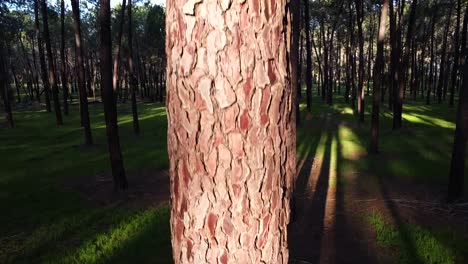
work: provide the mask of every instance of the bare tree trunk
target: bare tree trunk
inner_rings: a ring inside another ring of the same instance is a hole
[[[381,85],[383,78],[382,74],[384,66],[384,59],[383,52],[385,36],[388,7],[389,5],[389,0],[383,0],[383,4],[381,9],[380,20],[377,42],[377,50],[376,61],[374,67],[373,95],[372,115],[371,136],[371,140],[370,153],[378,153],[379,149],[379,128],[380,106],[380,101]]]
[[[128,5],[127,9],[128,13],[128,52],[129,50],[128,59],[128,69],[130,82],[131,96],[131,100],[133,119],[133,123],[134,133],[138,135],[140,131],[137,108],[136,96],[137,80],[135,76],[133,61],[133,50],[132,45],[133,47],[132,38],[132,0],[128,0]]]
[[[41,7],[43,23],[43,35],[45,43],[47,54],[49,70],[49,82],[52,88],[52,92],[54,104],[54,108],[56,116],[56,120],[58,125],[63,125],[62,115],[61,111],[59,98],[58,89],[56,78],[55,71],[54,57],[52,53],[52,49],[50,41],[49,33],[48,20],[46,0],[41,0]]]
[[[462,49],[461,56],[464,60],[462,85],[459,92],[459,101],[456,124],[451,164],[449,178],[448,199],[450,203],[461,197],[463,193],[465,172],[465,165],[467,145],[468,135],[468,78],[467,41],[468,8],[465,8],[465,12],[462,33]]]
[[[427,88],[426,100],[426,104],[429,105],[430,103],[430,97],[433,86],[434,62],[435,57],[434,53],[434,49],[435,29],[436,18],[435,15],[436,11],[433,11],[434,15],[432,16],[431,29],[430,53],[430,57],[431,57],[430,61],[429,70],[429,77],[428,75],[429,80],[427,80],[429,84]]]
[[[68,115],[68,95],[67,78],[66,71],[65,50],[65,31],[64,22],[65,14],[64,16],[65,8],[64,0],[61,0],[61,13],[60,17],[61,21],[61,39],[60,46],[61,44],[60,51],[61,61],[62,65],[61,70],[62,83],[63,97],[63,105],[64,115]]]
[[[402,126],[402,121],[403,101],[404,93],[407,82],[407,78],[410,52],[411,52],[411,44],[413,36],[413,29],[415,22],[416,14],[417,0],[413,0],[409,17],[406,39],[406,43],[404,52],[398,71],[399,71],[398,78],[398,92],[395,94],[393,112],[393,129],[400,129]],[[399,35],[398,38],[402,38]],[[398,52],[401,54],[401,51]]]
[[[40,32],[39,11],[38,12],[39,8],[38,0],[34,0],[35,25],[35,30],[38,41],[39,58],[40,62],[41,74],[46,104],[46,108],[47,112],[51,112],[50,95],[50,86],[49,81],[47,75],[47,70],[46,66],[44,53],[41,33]]]
[[[362,26],[364,18],[363,0],[355,0],[356,9],[357,13],[358,38],[359,44],[359,58],[358,81],[358,107],[359,121],[364,123],[365,109],[365,96],[363,87],[364,81],[364,41],[363,30]]]
[[[307,104],[306,102],[307,110],[307,116],[310,117],[311,113],[312,90],[312,58],[310,38],[310,25],[309,4],[309,0],[303,0],[304,8],[304,25],[306,48],[306,71],[305,75],[306,87],[306,96]]]
[[[460,40],[459,42],[460,34],[460,30],[461,10],[461,0],[457,0],[457,6],[456,13],[457,11],[456,26],[454,34],[455,36],[453,51],[454,49],[454,54],[452,72],[451,78],[450,93],[449,106],[452,107],[454,106],[454,102],[455,88],[457,81],[457,76],[459,68],[460,61],[459,60]]]
[[[195,2],[187,2],[182,8],[173,0],[168,0],[166,10],[167,37],[166,42],[167,66],[168,152],[170,161],[171,195],[171,223],[174,263],[288,263],[287,226],[289,219],[289,204],[295,170],[295,128],[294,89],[290,84],[290,67],[287,48],[290,44],[291,24],[282,22],[290,16],[286,8],[287,1],[281,0],[261,9],[256,1],[222,2],[211,9],[211,2],[197,2],[195,13]],[[239,33],[236,37],[221,41],[232,29]],[[192,34],[193,27],[188,24],[208,33]],[[202,16],[198,10],[212,10],[208,16]],[[239,24],[229,22],[229,17],[239,18]],[[218,23],[226,19],[226,24]]]
[[[14,123],[12,112],[10,99],[8,74],[6,68],[6,62],[4,49],[3,44],[4,39],[2,35],[0,35],[1,39],[0,40],[0,89],[1,93],[0,96],[2,97],[3,101],[5,115],[5,119],[7,127],[9,128],[13,128],[15,124]]]
[[[92,135],[89,116],[88,106],[87,93],[85,85],[85,71],[83,63],[83,48],[81,36],[81,24],[79,4],[79,0],[71,0],[74,21],[75,41],[75,46],[77,63],[78,71],[78,81],[80,101],[81,123],[84,129],[85,141],[85,145],[93,145]]]
[[[127,189],[128,185],[123,164],[123,160],[121,151],[118,128],[116,104],[114,94],[114,90],[112,86],[112,53],[110,9],[110,0],[100,0],[99,14],[100,34],[100,62],[101,84],[103,92],[104,110],[106,125],[107,138],[113,177],[116,190],[122,190]]]
[[[113,85],[115,100],[116,101],[120,90],[119,87],[119,64],[120,58],[121,46],[123,31],[125,16],[126,0],[122,0],[122,4],[121,8],[120,17],[121,18],[119,26],[115,50],[113,65]]]

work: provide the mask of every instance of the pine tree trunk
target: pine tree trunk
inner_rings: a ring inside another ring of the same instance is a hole
[[[120,89],[119,88],[119,64],[120,58],[121,46],[123,31],[125,16],[126,0],[122,0],[121,10],[120,15],[120,21],[117,38],[114,57],[113,66],[113,87],[114,91],[115,101],[117,101],[117,97],[119,94]]]
[[[358,35],[359,47],[359,58],[358,81],[358,90],[357,88],[358,96],[358,107],[359,121],[364,123],[365,109],[365,96],[363,87],[364,81],[364,41],[363,30],[362,26],[364,17],[363,10],[363,0],[355,0],[356,9],[357,17]]]
[[[468,133],[468,69],[467,50],[468,48],[466,43],[467,37],[468,9],[465,9],[465,12],[462,32],[462,51],[461,55],[464,60],[464,65],[462,69],[463,78],[459,93],[459,101],[456,124],[451,164],[449,178],[448,201],[452,202],[461,197],[463,193],[465,172],[465,167]]]
[[[5,118],[6,124],[8,128],[12,128],[14,127],[14,123],[11,106],[9,88],[9,83],[8,76],[6,68],[6,62],[3,44],[4,39],[2,35],[0,35],[2,38],[0,41],[0,92],[1,92],[0,96],[3,100],[4,111],[5,113]]]
[[[42,83],[45,97],[46,107],[47,112],[51,112],[50,95],[50,86],[49,81],[47,75],[47,69],[45,61],[44,51],[43,47],[42,38],[40,30],[39,13],[39,7],[38,0],[34,0],[35,25],[35,28],[36,36],[38,40],[38,44],[39,58],[41,71]]]
[[[371,140],[370,153],[378,153],[379,149],[379,128],[380,106],[380,101],[381,85],[383,78],[382,74],[384,66],[384,56],[383,52],[385,36],[387,16],[389,3],[389,0],[384,0],[383,3],[380,16],[380,22],[377,41],[377,50],[376,61],[374,67],[373,93],[373,97],[371,129]]]
[[[117,112],[116,105],[112,83],[112,53],[111,30],[111,19],[110,0],[100,0],[99,14],[100,36],[100,65],[101,85],[103,93],[104,110],[106,125],[107,141],[115,187],[116,190],[123,190],[128,188],[128,185],[125,173],[121,149],[120,144],[117,120]]]
[[[61,0],[61,12],[60,16],[61,22],[61,34],[60,51],[61,61],[62,65],[61,70],[63,97],[63,105],[64,115],[68,115],[68,93],[67,78],[66,71],[65,50],[65,29],[64,24],[65,14],[65,7],[64,0]]]
[[[48,22],[47,7],[46,0],[41,0],[41,7],[43,23],[43,35],[46,48],[47,56],[49,71],[49,83],[52,88],[52,93],[54,104],[54,109],[56,116],[56,121],[58,125],[63,125],[62,115],[61,111],[58,91],[58,87],[56,78],[55,69],[55,64],[54,57],[52,53],[52,49],[50,41],[49,32]]]
[[[312,89],[312,58],[310,38],[310,25],[309,4],[309,0],[303,0],[304,8],[304,29],[305,33],[306,51],[306,71],[305,75],[306,89],[306,97],[307,115],[310,116],[311,114]]]
[[[83,63],[83,48],[81,36],[81,24],[79,4],[79,0],[71,0],[74,22],[75,40],[76,60],[78,71],[78,81],[80,101],[81,123],[84,130],[85,140],[85,145],[92,145],[93,143],[90,122],[88,107],[87,93],[85,85],[85,71]]]
[[[290,84],[287,48],[290,43],[291,28],[283,22],[291,15],[286,10],[286,1],[270,2],[261,9],[258,2],[241,1],[203,2],[189,1],[182,5],[169,0],[166,9],[167,37],[166,41],[167,69],[168,152],[170,161],[171,193],[171,223],[174,263],[288,263],[287,226],[289,219],[289,203],[295,171],[295,123],[294,88]]]
[[[128,5],[127,9],[128,13],[128,37],[127,35],[128,43],[128,69],[130,82],[131,96],[131,105],[132,109],[133,123],[134,132],[137,136],[140,132],[137,107],[136,97],[137,81],[134,70],[133,59],[132,26],[132,0],[128,0]]]
[[[459,49],[460,45],[459,41],[460,33],[461,8],[461,0],[457,0],[457,9],[456,26],[454,34],[455,35],[454,46],[453,45],[454,54],[452,72],[451,78],[450,93],[449,106],[452,107],[454,106],[454,102],[455,88],[457,81],[457,77],[459,66]]]

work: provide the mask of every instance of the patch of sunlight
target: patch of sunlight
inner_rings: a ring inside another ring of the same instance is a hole
[[[307,105],[305,103],[301,103],[299,106],[300,111],[302,111],[302,110],[306,109]]]
[[[335,235],[334,230],[336,215],[336,194],[337,184],[336,186],[338,164],[337,161],[337,147],[338,145],[336,137],[333,137],[330,147],[330,153],[329,180],[327,195],[325,203],[325,207],[323,223],[323,229],[329,232],[324,232],[321,238],[321,244],[320,259],[319,263],[323,263],[327,262],[328,258],[332,252],[329,251],[335,249]]]
[[[327,134],[324,130],[321,134],[315,153],[313,157],[313,164],[310,171],[310,176],[308,177],[308,181],[306,184],[306,192],[311,193],[315,188],[316,187],[311,185],[313,184],[312,178],[313,180],[312,173],[315,171],[320,172],[323,165],[325,151],[326,143],[328,136],[328,132]],[[307,155],[303,155],[305,156],[298,162],[297,171],[299,173],[304,165],[306,161],[309,156],[310,149],[309,148]]]
[[[160,116],[166,116],[166,112],[164,111],[162,112],[160,112],[152,114],[140,115],[139,117],[139,121],[145,120]],[[118,125],[122,125],[132,123],[133,121],[133,116],[131,115],[124,115],[120,117],[119,116]],[[104,124],[95,126],[95,128],[101,129],[106,128],[105,122]]]
[[[402,226],[396,227],[391,224],[383,218],[381,214],[374,212],[367,217],[370,224],[375,229],[377,243],[381,246],[386,247],[397,247],[399,250],[399,263],[409,264],[412,263],[428,263],[451,264],[456,262],[458,253],[452,248],[439,241],[436,235],[435,231],[426,229],[418,225],[405,223]]]
[[[342,154],[343,158],[350,160],[356,160],[366,154],[366,150],[364,146],[362,146],[358,137],[349,127],[341,125],[340,127],[339,125],[339,137],[341,140],[342,150]]]
[[[452,122],[446,120],[431,116],[413,113],[404,113],[402,114],[403,118],[412,123],[421,124],[431,126],[435,126],[443,128],[454,129],[456,125]]]
[[[107,233],[103,233],[99,234],[94,238],[87,241],[79,248],[77,250],[58,262],[65,263],[102,263],[110,259],[121,250],[125,248],[126,244],[136,238],[151,225],[158,224],[158,218],[161,218],[161,211],[159,210],[150,209],[137,214],[128,219],[120,223],[120,225],[114,228]]]
[[[348,107],[343,108],[341,113],[344,114],[351,114],[351,115],[353,114],[353,110],[352,108],[347,106]]]

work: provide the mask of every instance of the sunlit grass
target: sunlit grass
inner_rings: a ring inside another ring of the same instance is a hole
[[[466,241],[461,241],[457,235],[450,231],[440,232],[426,229],[418,225],[405,223],[401,226],[397,227],[389,223],[378,213],[373,213],[368,216],[368,221],[375,230],[377,242],[380,246],[395,248],[399,251],[399,263],[409,264],[416,263],[437,263],[441,264],[464,263],[464,256],[467,252],[466,248],[467,244]]]

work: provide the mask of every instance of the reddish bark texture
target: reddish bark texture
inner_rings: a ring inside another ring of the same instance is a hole
[[[290,28],[284,21],[290,18],[285,7],[287,1],[234,1],[168,0],[166,12],[167,38],[166,42],[167,64],[168,148],[170,160],[171,188],[171,219],[173,254],[175,263],[287,263],[288,258],[286,225],[289,221],[289,201],[295,167],[295,121],[293,95],[289,80],[288,51]]]

